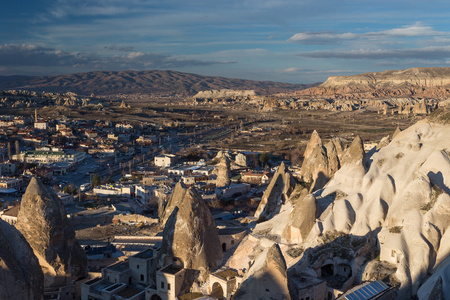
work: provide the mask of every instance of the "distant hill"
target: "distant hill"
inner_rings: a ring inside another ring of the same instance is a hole
[[[228,78],[213,76],[205,76],[174,71],[164,71],[155,70],[151,71],[122,71],[118,72],[110,71],[101,71],[73,74],[50,76],[0,76],[0,90],[11,89],[16,89],[51,92],[73,92],[82,95],[89,95],[93,93],[97,95],[130,94],[149,94],[153,96],[192,96],[200,91],[226,89],[245,90],[252,90],[261,95],[281,93],[287,93],[307,88],[315,85],[292,84],[267,81],[258,81]]]
[[[450,96],[450,68],[414,68],[402,70],[391,70],[387,71],[361,74],[349,76],[333,76],[319,86],[297,92],[296,95],[315,97],[320,97],[340,99],[391,98],[405,98],[414,97],[423,98],[446,99]]]

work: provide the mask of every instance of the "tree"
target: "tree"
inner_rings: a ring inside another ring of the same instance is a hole
[[[106,180],[106,183],[111,184],[115,183],[115,181],[110,177],[112,176],[108,176]]]
[[[267,164],[268,163],[270,158],[268,153],[267,152],[263,152],[260,156],[259,158],[260,162],[264,165],[263,166]]]
[[[92,178],[91,184],[93,187],[98,186],[101,184],[101,180],[99,175],[98,174],[94,174]]]

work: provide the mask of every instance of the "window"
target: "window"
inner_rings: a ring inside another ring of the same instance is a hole
[[[136,268],[139,269],[139,265],[137,265]]]
[[[142,273],[140,276],[140,281],[144,281],[144,276]]]
[[[391,250],[391,257],[395,257],[395,252],[396,254],[395,250]]]
[[[167,286],[167,290],[170,290],[170,283],[168,283]]]
[[[231,240],[231,244],[233,245],[234,244],[234,240]]]
[[[161,289],[164,289],[164,282],[161,282]]]

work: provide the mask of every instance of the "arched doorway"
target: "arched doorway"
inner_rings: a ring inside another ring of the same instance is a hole
[[[224,296],[222,286],[217,282],[215,282],[212,286],[211,296],[217,299],[223,300]]]
[[[223,252],[226,252],[227,248],[226,250],[226,243],[224,243],[223,242],[222,247]]]
[[[162,299],[159,295],[155,294],[151,296],[150,300],[162,300]]]

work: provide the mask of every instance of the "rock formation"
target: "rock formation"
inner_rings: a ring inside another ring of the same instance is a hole
[[[282,237],[285,240],[291,243],[296,243],[301,244],[307,238],[313,227],[315,225],[317,208],[316,207],[316,200],[313,195],[310,194],[305,197],[300,198],[300,200],[296,203],[294,208],[290,215],[289,221],[286,227]]]
[[[401,134],[401,130],[397,125],[397,127],[393,134],[392,135],[392,139],[394,139],[400,132]]]
[[[246,97],[256,96],[256,95],[255,91],[251,90],[239,90],[221,89],[223,90],[219,90],[201,91],[197,93],[197,94],[192,97],[195,99],[200,99],[225,98]]]
[[[274,299],[284,300],[291,299],[289,294],[286,262],[278,244],[274,244],[262,252],[257,258],[245,276],[244,281],[240,286],[237,291],[234,298],[235,300],[256,299]]]
[[[0,289],[0,299],[12,299],[35,300],[39,300],[43,299],[44,277],[37,257],[34,255],[33,250],[23,236],[17,229],[0,219],[0,276],[1,280]]]
[[[341,163],[342,166],[346,164],[355,164],[359,162],[365,163],[365,156],[364,145],[362,139],[358,136],[356,136],[352,143],[347,149],[344,154],[342,158]]]
[[[338,99],[354,99],[389,98],[394,97],[398,98],[419,97],[423,98],[444,99],[449,97],[450,93],[448,87],[450,84],[450,68],[418,68],[370,73],[348,76],[333,76],[319,86],[297,92],[297,95],[313,97],[322,97]],[[428,113],[428,107],[419,104],[415,110],[416,113]]]
[[[179,185],[178,189],[183,188],[183,197],[179,198],[166,223],[163,232],[163,239],[161,249],[158,260],[161,267],[172,262],[175,257],[178,264],[180,263],[187,269],[199,270],[202,279],[205,279],[209,272],[215,269],[222,260],[222,251],[216,227],[212,216],[198,192],[193,188],[185,189]]]
[[[32,178],[22,199],[21,206],[18,216],[16,227],[23,235],[30,245],[38,259],[44,273],[45,287],[71,283],[75,279],[85,276],[87,261],[86,255],[75,238],[75,233],[66,216],[66,212],[62,203],[54,191],[44,185],[40,179]]]
[[[281,207],[288,199],[295,186],[295,180],[284,164],[285,163],[281,163],[274,175],[269,185],[263,195],[259,205],[254,215],[257,218],[261,221],[270,219],[279,212]]]
[[[300,170],[299,177],[300,181],[311,183],[311,191],[314,191],[323,187],[340,167],[340,160],[343,156],[343,146],[341,141],[337,138],[331,139],[324,147],[317,132],[314,131],[308,144],[304,154],[304,159]]]
[[[217,187],[221,187],[228,186],[230,183],[230,163],[229,159],[225,156],[223,156],[220,161],[218,165],[216,166],[217,170],[217,174],[216,185]]]
[[[167,220],[172,213],[172,212],[183,200],[186,195],[187,190],[188,190],[181,180],[175,185],[175,186],[169,199],[166,203],[160,203],[159,211],[158,212],[160,225],[163,229],[165,225]]]
[[[308,143],[303,156],[304,156],[304,160],[310,159],[309,158],[315,149],[319,146],[323,146],[322,141],[317,131],[315,130],[314,130]]]
[[[235,164],[241,167],[246,167],[247,165],[247,158],[244,154],[240,153],[238,153],[235,158]]]

